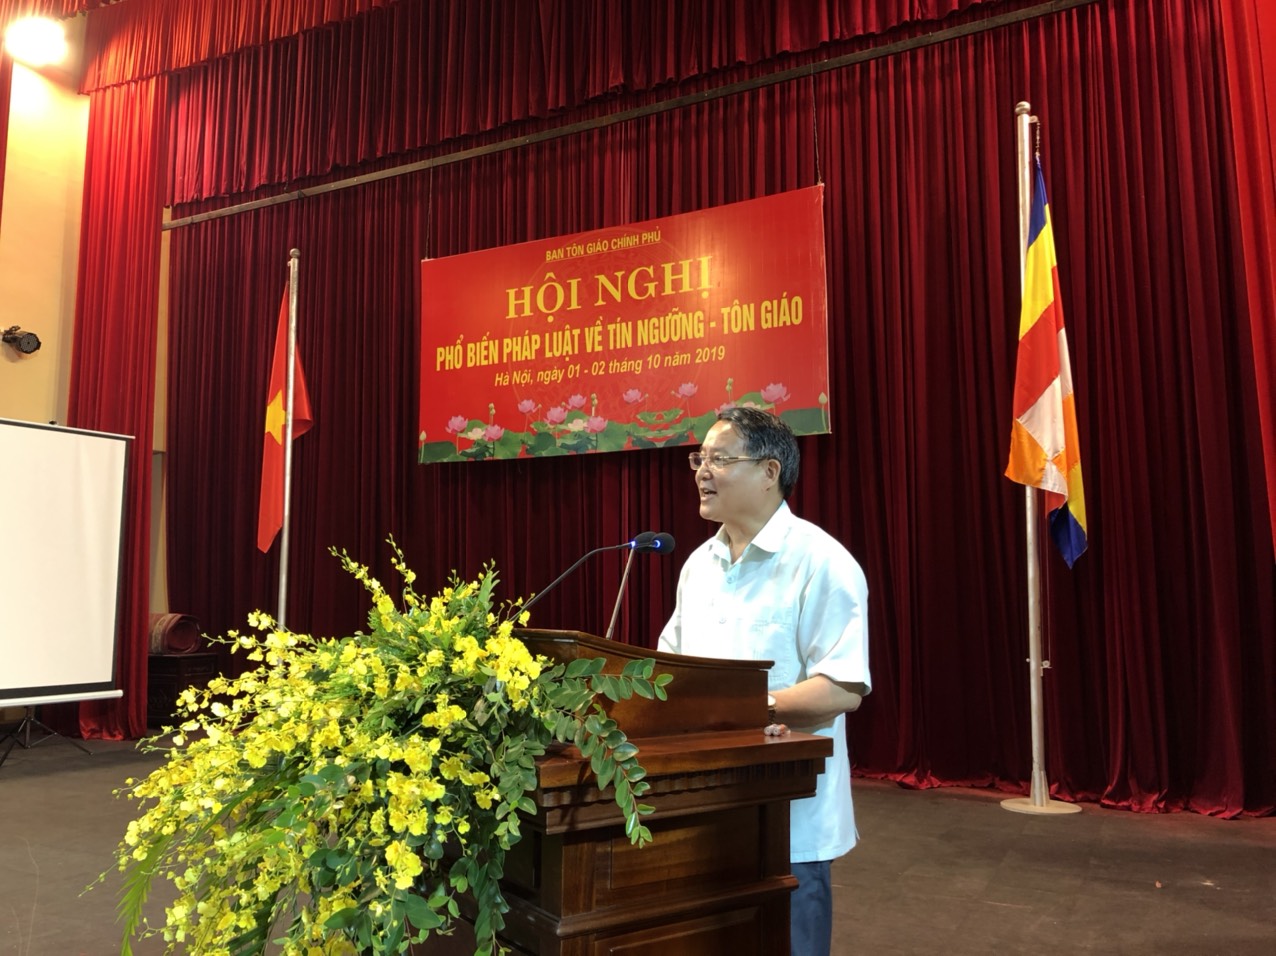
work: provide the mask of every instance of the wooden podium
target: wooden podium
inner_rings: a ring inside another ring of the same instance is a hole
[[[606,673],[618,673],[629,659],[655,657],[658,671],[674,674],[666,702],[635,698],[609,705],[610,714],[637,745],[652,788],[641,800],[657,808],[645,820],[655,839],[641,850],[631,845],[623,830],[623,817],[609,794],[598,791],[588,763],[573,746],[540,759],[536,814],[523,822],[523,838],[508,855],[503,890],[510,907],[502,940],[517,954],[545,956],[602,956],[606,954],[678,956],[772,956],[789,953],[789,896],[796,883],[789,868],[789,800],[810,796],[833,743],[825,737],[801,734],[765,736],[768,662],[717,660],[661,653],[610,642],[577,632],[524,630],[518,634],[533,652],[564,661],[579,657],[606,657]],[[433,954],[474,953],[468,925],[415,951]]]

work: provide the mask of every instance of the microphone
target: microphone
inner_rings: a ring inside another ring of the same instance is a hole
[[[674,549],[675,543],[673,536],[665,532],[644,532],[635,538],[626,563],[612,616],[605,636],[605,640],[611,640],[617,621],[635,551],[652,552],[663,554],[671,553]]]
[[[671,551],[674,546],[674,539],[666,533],[644,532],[630,540],[619,544],[596,548],[583,555],[545,588],[536,594],[524,604],[521,610],[526,611],[553,589],[587,559],[596,554],[607,551],[629,548],[631,561],[633,551]]]
[[[640,552],[656,552],[666,554],[674,551],[675,543],[673,536],[665,532],[644,532],[636,537],[632,543],[632,550]]]

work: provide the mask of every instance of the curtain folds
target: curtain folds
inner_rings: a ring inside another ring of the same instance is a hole
[[[91,10],[101,7],[111,0],[0,0],[0,30],[4,29],[11,22],[22,17],[35,15],[62,18],[74,16],[84,11]]]
[[[614,111],[616,95],[669,94],[671,84],[687,84],[689,90],[756,72],[755,63],[774,69],[777,58],[787,56],[795,63],[832,44],[865,46],[872,31],[909,19],[835,13],[848,5],[829,5],[821,16],[780,3],[774,30],[737,3],[580,4],[551,0],[535,3],[482,2],[441,4],[401,0],[332,29],[312,30],[258,45],[184,71],[174,89],[177,109],[194,123],[199,135],[174,132],[170,203],[181,204],[211,197],[244,194],[265,186],[322,177],[366,163],[599,104]],[[917,7],[915,14],[937,18],[953,12],[973,20],[980,5],[934,1]],[[935,28],[935,19],[909,27],[914,32]],[[95,17],[89,35],[106,33]],[[982,4],[997,13],[1002,5]]]
[[[1271,104],[1276,104],[1276,64],[1271,51],[1276,48],[1276,6],[1247,1],[1220,5],[1222,36],[1226,56],[1232,138],[1235,158],[1236,210],[1241,222],[1238,280],[1246,287],[1254,357],[1254,370],[1259,396],[1258,411],[1266,473],[1272,540],[1276,548],[1276,124]]]
[[[825,181],[833,435],[801,439],[804,464],[793,507],[837,535],[863,562],[870,580],[874,692],[851,723],[857,771],[920,786],[962,783],[1021,790],[1030,773],[1021,489],[1004,479],[1019,302],[1012,106],[1027,99],[1040,119],[1078,403],[1092,540],[1074,572],[1047,553],[1047,770],[1057,795],[1143,810],[1188,809],[1227,816],[1270,813],[1276,805],[1275,585],[1263,462],[1251,452],[1260,411],[1251,332],[1258,302],[1235,264],[1246,243],[1228,137],[1229,96],[1216,7],[1187,0],[1112,0],[806,79],[175,231],[170,285],[169,520],[172,603],[222,633],[271,601],[278,560],[252,548],[269,343],[289,247],[302,249],[299,343],[316,425],[295,447],[290,615],[295,626],[325,634],[359,627],[363,599],[326,550],[335,545],[391,577],[384,537],[393,533],[426,583],[495,561],[509,596],[535,592],[584,552],[649,528],[673,532],[680,554],[636,566],[619,632],[649,647],[670,609],[679,558],[712,530],[698,517],[684,454],[663,451],[462,466],[415,465],[420,259],[673,214]],[[416,45],[443,27],[437,22],[383,48],[379,20],[425,15],[425,7],[402,0],[359,19],[170,76],[168,144],[172,195],[190,200],[285,182],[390,151],[519,119],[532,131],[563,119],[534,116],[596,98],[569,119],[632,105],[631,87],[674,76],[633,63],[633,46],[660,39],[649,61],[704,72],[847,29],[858,14],[775,13],[767,39],[737,28],[732,2],[695,7],[721,44],[707,49],[671,26],[675,5],[654,4],[646,32],[609,39],[606,3],[587,18],[572,4],[517,5],[540,44],[494,36],[491,5],[428,5],[430,17],[451,16],[447,55],[425,57]],[[605,630],[623,559],[595,557],[537,607],[535,625]],[[430,77],[391,94],[403,74],[369,69],[377,51],[410,73],[414,56],[431,62]],[[487,87],[461,67],[479,57],[511,57]],[[969,4],[900,4],[935,16]]]
[[[165,82],[159,77],[95,94],[90,106],[84,201],[79,258],[80,267],[67,420],[70,426],[134,436],[128,465],[116,667],[123,699],[79,704],[79,726],[86,737],[137,738],[146,731],[153,425],[159,291],[161,200]]]
[[[0,207],[3,202],[3,187],[7,153],[8,134],[14,62],[6,52],[0,51]]]
[[[783,53],[811,49],[824,42],[884,32],[907,23],[930,22],[979,6],[1008,6],[1007,0],[880,0],[876,2],[809,5],[776,0],[760,5],[752,0],[688,4],[673,0],[633,3],[616,0],[473,0],[445,3],[411,0],[246,0],[234,4],[218,0],[126,0],[95,10],[87,43],[88,65],[83,82],[85,91],[174,71],[371,13],[384,14],[381,23],[393,22],[398,54],[415,53],[430,63],[441,62],[447,83],[455,84],[466,70],[478,71],[470,78],[484,83],[493,75],[514,88],[528,76],[523,61],[499,59],[502,44],[538,44],[555,70],[553,104],[573,105],[622,83],[632,54],[635,76],[645,85]],[[409,45],[404,28],[410,23],[428,26],[427,32]],[[86,0],[42,0],[78,9],[100,5]]]

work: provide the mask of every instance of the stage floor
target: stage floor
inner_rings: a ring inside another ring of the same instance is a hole
[[[856,778],[853,788],[862,843],[833,867],[835,903],[834,955],[1040,953],[1205,956],[1270,956],[1276,952],[1276,819],[1224,821],[1192,814],[1151,815],[1101,809],[1088,803],[1079,814],[1039,816],[1014,813],[1001,807],[1002,793],[958,788],[913,792],[885,782]],[[115,918],[117,876],[85,894],[83,889],[111,866],[112,850],[136,809],[132,802],[111,796],[127,777],[144,775],[159,762],[126,743],[88,740],[89,756],[64,740],[52,739],[28,750],[17,746],[0,768],[0,956],[106,956],[120,951]],[[139,956],[163,952],[158,940],[147,940],[134,949]]]

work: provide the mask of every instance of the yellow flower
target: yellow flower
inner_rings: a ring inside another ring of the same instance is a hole
[[[441,774],[445,779],[454,780],[459,778],[465,769],[465,765],[461,758],[455,754],[446,758],[440,763],[439,768]]]
[[[520,836],[510,803],[521,798],[515,771],[493,761],[501,738],[523,739],[542,747],[561,713],[545,676],[550,665],[514,636],[513,604],[497,614],[492,605],[490,571],[476,582],[456,582],[429,599],[412,591],[413,576],[396,545],[392,564],[406,583],[400,600],[342,552],[339,560],[372,596],[367,633],[340,639],[318,639],[289,631],[259,611],[248,618],[257,634],[215,639],[245,650],[256,665],[237,678],[220,677],[180,695],[182,725],[173,734],[167,763],[123,791],[140,803],[117,848],[115,861],[128,880],[150,882],[143,861],[170,880],[175,898],[158,930],[175,948],[196,946],[204,956],[226,954],[225,940],[268,931],[258,921],[274,921],[282,954],[352,955],[345,930],[326,927],[331,917],[355,906],[373,934],[387,934],[403,891],[446,892],[451,861],[429,859],[426,845],[449,840],[481,875],[493,835],[506,846]]]
[[[401,841],[394,841],[386,847],[385,854],[386,860],[394,870],[395,878],[394,883],[397,889],[408,889],[413,885],[415,878],[423,872],[423,866],[419,857],[407,844]]]

